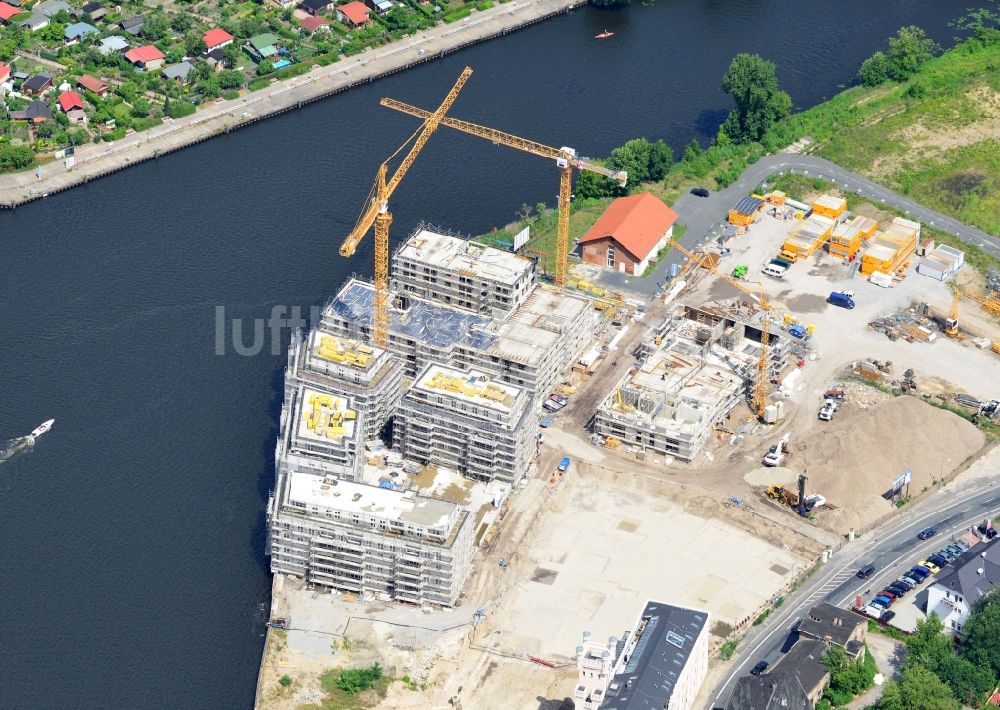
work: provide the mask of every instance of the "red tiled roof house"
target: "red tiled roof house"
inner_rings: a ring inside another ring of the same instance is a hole
[[[329,29],[330,23],[328,19],[316,16],[309,16],[301,20],[300,24],[303,29],[311,33],[323,28]]]
[[[109,86],[107,82],[87,74],[80,76],[77,80],[77,86],[92,92],[102,98],[106,98],[109,92]]]
[[[356,27],[364,25],[369,22],[369,8],[365,6],[362,2],[356,0],[336,8],[338,20],[352,27]]]
[[[12,87],[11,68],[0,61],[0,94],[10,90]]]
[[[67,90],[58,96],[58,102],[61,110],[66,113],[74,109],[84,109],[84,104],[82,98],[75,91]]]
[[[232,43],[236,38],[224,30],[219,28],[214,28],[205,33],[203,37],[208,52],[224,47]]]
[[[129,50],[125,54],[125,58],[130,62],[141,69],[157,69],[161,67],[166,56],[159,49],[152,45],[147,45]]]
[[[580,240],[582,258],[584,262],[610,268],[622,272],[635,275],[642,275],[651,261],[664,246],[673,233],[673,227],[677,217],[677,213],[649,192],[616,199]]]
[[[9,22],[11,18],[26,11],[24,11],[5,2],[0,1],[0,23],[5,23]]]

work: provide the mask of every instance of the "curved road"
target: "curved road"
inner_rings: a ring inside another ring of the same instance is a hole
[[[772,176],[789,172],[820,178],[835,184],[844,191],[863,196],[876,205],[882,204],[903,212],[916,220],[933,228],[950,233],[966,243],[977,246],[995,256],[1000,257],[1000,238],[963,223],[938,211],[925,207],[913,200],[822,158],[806,155],[781,153],[767,156],[747,168],[736,182],[722,190],[712,192],[708,198],[702,198],[686,193],[679,197],[673,207],[681,217],[677,220],[688,228],[679,241],[691,248],[720,235],[726,226],[725,217],[729,208]],[[668,272],[671,263],[681,263],[684,257],[674,252],[670,257],[661,261],[651,278],[631,279],[626,287],[624,280],[617,286],[633,292],[651,295]],[[616,288],[609,275],[602,278],[601,283]]]
[[[855,595],[870,589],[879,589],[900,576],[916,562],[947,544],[949,537],[988,517],[996,517],[1000,507],[1000,485],[991,477],[955,487],[950,486],[863,538],[843,547],[825,567],[789,596],[786,603],[772,614],[769,619],[742,638],[732,665],[710,694],[709,708],[725,708],[737,678],[747,674],[756,661],[765,660],[772,666],[794,640],[796,624],[812,606],[825,601],[844,608]],[[868,580],[859,580],[855,574],[858,568],[869,562],[875,565],[877,573]],[[926,526],[936,527],[938,535],[926,541],[920,541],[916,534]]]

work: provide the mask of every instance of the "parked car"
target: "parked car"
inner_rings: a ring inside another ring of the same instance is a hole
[[[549,398],[564,405],[568,403],[568,398],[558,393],[554,393],[550,394]]]
[[[870,564],[866,564],[857,571],[857,577],[861,579],[866,579],[872,575],[876,571],[874,565]]]
[[[690,190],[690,193],[696,196],[706,198],[710,196],[710,192],[708,189],[701,187],[695,187]]]
[[[559,472],[563,472],[567,471],[570,467],[571,463],[571,457],[565,457],[561,459],[561,460],[557,468]]]
[[[847,292],[831,292],[827,300],[830,304],[847,309],[851,309],[855,308],[855,302],[853,298],[853,293]]]
[[[824,404],[819,411],[819,419],[823,421],[831,421],[838,407],[836,403],[832,400],[826,400]]]
[[[954,543],[949,545],[944,549],[952,553],[956,557],[960,555],[967,549],[964,545]]]
[[[909,572],[905,575],[918,580],[918,583],[922,583],[926,578],[930,576],[930,570],[924,567],[914,566],[909,571]]]
[[[948,566],[949,562],[946,558],[936,554],[928,556],[928,561],[932,563],[940,569],[942,569],[947,566]]]
[[[779,256],[771,260],[769,263],[773,265],[783,267],[781,268],[788,269],[792,264],[792,262]]]
[[[981,524],[976,528],[979,533],[987,538],[987,540],[991,540],[997,536],[997,532],[995,528],[991,527],[987,527],[985,524]]]
[[[958,540],[953,542],[951,546],[959,549],[960,553],[968,550],[969,546],[963,541]]]
[[[881,603],[884,607],[888,607],[892,605],[893,599],[886,595],[882,594],[876,596],[872,603]]]
[[[922,540],[926,540],[935,535],[937,531],[932,527],[928,527],[921,530],[918,534],[918,538]]]
[[[888,599],[883,597],[875,597],[870,603],[868,607],[879,611],[875,614],[872,615],[877,619],[888,607]]]
[[[937,552],[936,555],[941,557],[948,561],[949,563],[957,557],[958,553],[948,548],[943,548]]]
[[[750,672],[753,675],[760,675],[769,667],[769,663],[766,661],[758,661],[753,667]]]
[[[915,588],[919,585],[921,580],[917,577],[913,576],[910,576],[910,573],[908,573],[902,577],[902,581],[905,581],[909,583]]]
[[[861,611],[866,615],[876,619],[880,618],[885,612],[884,607],[870,604]]]
[[[897,598],[905,596],[908,590],[908,588],[893,583],[886,587],[886,591],[892,592]]]
[[[933,573],[930,568],[925,565],[921,563],[919,563],[913,567],[912,567],[910,571],[920,574],[924,578],[930,577]]]
[[[941,568],[933,562],[929,560],[921,560],[918,565],[925,567],[933,574],[939,573]]]
[[[896,613],[892,611],[888,610],[880,614],[879,620],[884,623],[888,623],[890,621],[895,617]]]
[[[886,588],[879,592],[879,596],[889,597],[890,601],[895,601],[898,595],[891,591]]]
[[[893,585],[902,587],[908,591],[912,590],[916,586],[912,580],[908,580],[904,578],[901,578],[894,581],[891,586]]]

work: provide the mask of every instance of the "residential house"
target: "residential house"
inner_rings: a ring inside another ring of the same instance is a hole
[[[28,0],[6,0],[7,4],[20,8],[22,12],[26,11],[24,7]]]
[[[134,36],[138,36],[140,33],[145,22],[145,17],[141,14],[124,20],[119,23],[119,27],[124,31]]]
[[[984,595],[1000,583],[1000,537],[994,540],[974,546],[952,561],[946,572],[935,581],[927,590],[927,614],[935,613],[942,621],[946,629],[950,629],[955,635],[961,634],[974,604]]]
[[[28,78],[21,86],[21,91],[26,94],[36,96],[44,95],[53,85],[53,75],[46,72],[42,72]]]
[[[77,109],[81,110],[84,109],[84,102],[77,92],[69,90],[62,93],[58,98],[59,107],[65,114],[72,110]]]
[[[316,16],[331,9],[335,4],[330,0],[303,0],[299,3],[298,7],[311,15]]]
[[[171,80],[178,80],[183,83],[186,83],[194,67],[191,63],[185,60],[177,64],[166,67],[161,71],[161,75],[164,79]]]
[[[88,118],[86,112],[82,109],[73,109],[65,113],[70,123],[75,125],[86,126],[88,123]]]
[[[224,30],[219,28],[215,28],[206,32],[203,37],[208,53],[216,49],[220,49],[234,42],[235,38],[230,34]]]
[[[107,9],[97,2],[91,2],[86,4],[81,8],[80,13],[81,17],[85,15],[90,17],[91,21],[96,22],[104,18],[107,14]]]
[[[28,73],[20,71],[14,71],[11,76],[12,82],[15,90],[20,90],[24,83],[28,79],[30,75]]]
[[[60,12],[64,11],[68,14],[72,12],[72,7],[67,3],[62,0],[46,0],[34,7],[33,12],[41,14],[51,19]]]
[[[338,20],[351,27],[357,27],[365,25],[370,21],[369,10],[361,1],[355,0],[344,5],[339,6],[336,8]]]
[[[95,94],[103,99],[107,98],[109,91],[109,86],[107,82],[101,79],[86,74],[81,76],[77,80],[77,85],[82,88]]]
[[[10,116],[12,120],[22,120],[27,121],[31,124],[37,124],[49,120],[53,120],[54,116],[48,106],[42,100],[34,100],[23,110],[11,112]]]
[[[99,44],[99,50],[101,54],[106,56],[116,52],[122,52],[128,49],[130,43],[123,37],[118,35],[114,35],[103,38]]]
[[[867,619],[851,611],[839,608],[829,603],[823,603],[811,608],[800,624],[798,629],[800,637],[810,638],[823,641],[829,645],[836,645],[841,647],[851,656],[857,659],[863,657],[865,637],[867,630]]]
[[[652,259],[656,256],[673,234],[677,213],[652,194],[647,192],[617,199],[611,203],[594,225],[579,239],[583,261],[633,275],[642,275]]]
[[[253,59],[258,62],[268,59],[278,54],[280,41],[278,37],[271,33],[264,33],[252,37],[245,43],[244,47]]]
[[[0,63],[0,94],[4,94],[13,90],[13,79],[10,67],[1,62]]]
[[[815,704],[821,697],[830,680],[830,673],[822,661],[827,651],[828,647],[825,642],[812,639],[800,638],[785,655],[780,658],[772,667],[768,675],[782,673],[795,677],[801,686],[811,703]]]
[[[22,13],[22,10],[6,2],[0,1],[0,23],[6,24],[15,16]]]
[[[80,41],[89,35],[100,32],[97,28],[90,24],[85,22],[78,22],[65,27],[64,36],[67,45],[73,45]]]
[[[160,68],[165,60],[165,56],[159,49],[152,45],[145,45],[145,46],[134,48],[125,53],[125,58],[137,67],[143,70],[152,70]]]
[[[202,60],[206,62],[209,66],[213,67],[217,72],[223,70],[225,63],[224,52],[223,48],[217,48],[206,52],[201,55]]]
[[[312,16],[308,16],[301,21],[300,26],[306,31],[311,33],[323,29],[328,31],[330,27],[330,21],[322,17]]]
[[[665,710],[691,710],[707,672],[709,612],[649,600],[634,625],[621,641],[612,637],[606,646],[590,642],[590,633],[584,633],[584,645],[577,647],[578,682],[574,691],[573,706],[576,710],[596,710],[600,708],[615,708],[619,710],[638,710],[642,708],[661,708]]]
[[[736,685],[725,710],[813,710],[813,705],[795,676],[789,673],[773,672],[761,675],[749,675],[738,678]]]
[[[384,15],[393,9],[393,3],[389,0],[365,0],[365,4],[378,15]]]
[[[43,29],[49,25],[50,19],[42,14],[32,14],[32,15],[23,20],[18,23],[18,26],[25,29],[33,32]]]

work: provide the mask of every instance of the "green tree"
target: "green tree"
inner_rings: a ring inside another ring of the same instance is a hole
[[[256,72],[258,76],[262,76],[270,73],[274,71],[274,67],[272,63],[267,60],[262,60],[257,66]]]
[[[216,77],[211,77],[198,83],[196,90],[206,98],[217,98],[221,93],[221,87]]]
[[[906,643],[908,652],[906,662],[906,666],[921,665],[934,672],[947,659],[955,655],[954,645],[950,638],[942,633],[945,627],[937,615],[933,613],[924,620],[918,620],[914,633],[907,639]]]
[[[788,115],[792,106],[790,96],[779,88],[775,72],[775,64],[765,60],[758,55],[742,53],[735,56],[723,78],[722,89],[733,97],[736,107],[729,115],[723,125],[726,134],[736,143],[749,143],[760,139],[771,125]]]
[[[228,44],[223,49],[223,62],[229,67],[236,67],[240,60],[240,54],[239,50],[235,44]]]
[[[184,12],[180,12],[172,17],[170,21],[170,25],[177,33],[186,33],[193,26],[194,22],[190,14]]]
[[[890,681],[885,684],[882,696],[875,706],[876,710],[959,710],[960,705],[954,698],[948,686],[929,670],[919,665],[904,670],[898,683]]]
[[[14,56],[18,47],[17,40],[10,38],[0,39],[0,60],[11,60]]]
[[[279,684],[283,687],[287,687],[291,685],[293,681],[291,677],[286,674],[282,676],[279,680]]]
[[[336,681],[336,687],[349,694],[355,694],[371,687],[382,677],[383,673],[380,664],[376,663],[369,668],[360,668],[346,669],[340,672]]]
[[[673,162],[673,154],[670,147],[666,145],[662,139],[652,143],[644,138],[630,140],[625,144],[613,150],[607,162],[610,167],[619,170],[625,170],[628,174],[629,186],[635,187],[644,182],[662,180]]]
[[[963,626],[965,636],[963,657],[978,665],[991,668],[996,677],[1000,677],[1000,593],[996,587],[976,602],[968,619]]]
[[[41,36],[46,40],[53,42],[64,40],[64,37],[66,26],[63,22],[51,21],[50,24],[41,30]]]
[[[897,80],[902,81],[911,77],[923,63],[932,58],[940,49],[934,41],[927,37],[924,30],[912,25],[901,28],[895,37],[889,39],[889,48],[886,55],[891,68],[892,76]]]
[[[185,41],[185,49],[188,56],[198,56],[207,51],[207,46],[201,34],[192,34],[187,37]]]
[[[575,195],[580,198],[602,198],[616,195],[619,189],[618,184],[612,180],[599,174],[588,171],[582,171],[579,176],[574,191]],[[632,179],[630,175],[629,179],[630,183]]]
[[[158,11],[153,13],[147,13],[140,33],[145,38],[153,42],[158,41],[166,37],[169,30],[169,25],[164,15]]]
[[[21,169],[29,166],[35,161],[34,153],[30,147],[23,145],[15,145],[5,144],[0,146],[0,170],[12,170]]]
[[[982,704],[986,693],[994,688],[996,679],[991,668],[985,665],[977,665],[964,658],[952,656],[943,660],[935,670],[935,674],[947,684],[956,698],[969,705],[976,707]]]
[[[878,51],[866,59],[861,65],[858,74],[863,85],[871,87],[879,85],[889,80],[892,76],[892,66],[886,54],[882,51]]]
[[[233,70],[226,70],[218,73],[218,79],[220,87],[225,90],[239,89],[243,84],[243,76],[240,72]]]

